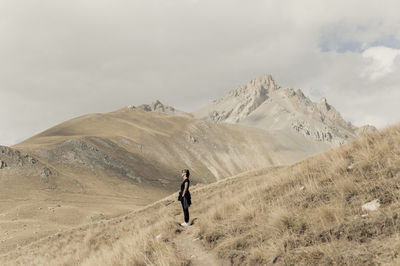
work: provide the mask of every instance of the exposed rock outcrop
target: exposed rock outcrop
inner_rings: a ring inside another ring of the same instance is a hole
[[[7,163],[1,160],[0,161],[0,169],[2,169],[6,167],[7,167]]]
[[[146,111],[153,111],[167,113],[173,113],[175,112],[175,108],[172,107],[167,105],[162,104],[158,99],[150,104],[143,104],[137,107]]]
[[[93,136],[89,136],[82,139],[80,138],[75,138],[69,139],[59,144],[55,149],[49,150],[40,150],[39,152],[40,156],[49,160],[59,163],[73,165],[91,170],[93,173],[101,175],[109,175],[129,178],[139,183],[142,182],[141,172],[137,166],[140,165],[148,171],[153,170],[154,167],[135,154],[131,153],[109,140]]]
[[[190,117],[192,116],[188,113],[178,110],[171,106],[163,104],[158,99],[150,104],[143,104],[137,107],[138,108],[148,112],[158,112],[172,115],[176,115],[188,117]],[[134,109],[135,108],[131,106],[130,109]]]
[[[47,180],[52,175],[56,174],[55,170],[50,169],[48,166],[29,154],[24,154],[20,151],[6,146],[0,146],[0,170],[4,174],[17,174],[22,173],[29,176],[40,176]]]

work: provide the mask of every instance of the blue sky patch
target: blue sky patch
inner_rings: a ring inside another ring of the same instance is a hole
[[[332,25],[326,27],[322,30],[320,34],[319,47],[322,52],[326,52],[335,51],[338,53],[342,53],[351,52],[360,53],[369,48],[375,46],[383,46],[391,48],[400,49],[400,40],[393,34],[382,34],[374,40],[363,38],[363,36],[370,36],[370,34],[366,34],[367,31],[380,30],[375,27],[369,27],[365,25],[359,25],[354,27],[350,27],[341,22],[340,24]]]

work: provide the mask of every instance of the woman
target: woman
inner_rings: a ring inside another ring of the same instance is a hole
[[[191,204],[191,196],[189,190],[190,181],[189,179],[190,173],[188,169],[184,169],[181,174],[184,181],[182,182],[179,194],[178,200],[180,200],[182,205],[184,216],[184,223],[181,223],[182,226],[188,226],[189,218],[189,207]]]

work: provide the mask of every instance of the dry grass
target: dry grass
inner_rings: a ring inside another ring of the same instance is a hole
[[[193,205],[191,209],[192,218],[197,218],[195,226],[199,228],[198,235],[205,247],[233,265],[334,265],[338,264],[353,265],[399,264],[400,236],[400,125],[358,140],[291,166],[264,169],[246,173],[211,184],[192,188]],[[1,264],[70,265],[190,265],[190,254],[184,254],[176,249],[175,240],[178,235],[183,233],[177,222],[182,219],[180,206],[176,200],[176,194],[140,210],[111,220],[105,220],[53,236],[14,251],[1,258]],[[369,212],[362,211],[361,205],[377,198],[381,205],[377,211]]]
[[[215,248],[220,256],[229,260],[233,265],[254,264],[338,264],[359,265],[387,263],[394,263],[398,255],[399,239],[400,223],[399,219],[400,173],[400,127],[393,127],[383,132],[372,135],[321,155],[310,158],[295,165],[278,169],[272,169],[263,174],[239,178],[228,187],[223,185],[224,196],[216,192],[214,198],[220,199],[218,206],[202,210],[199,225],[202,229],[199,235],[209,247]],[[366,213],[361,210],[362,204],[378,198],[381,205],[378,211]],[[226,205],[231,210],[232,205],[236,206],[234,211],[222,211]],[[215,215],[219,212],[224,215]]]

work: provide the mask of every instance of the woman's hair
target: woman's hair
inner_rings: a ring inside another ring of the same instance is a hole
[[[189,179],[190,173],[191,172],[187,169],[183,169],[182,172],[184,172]]]

